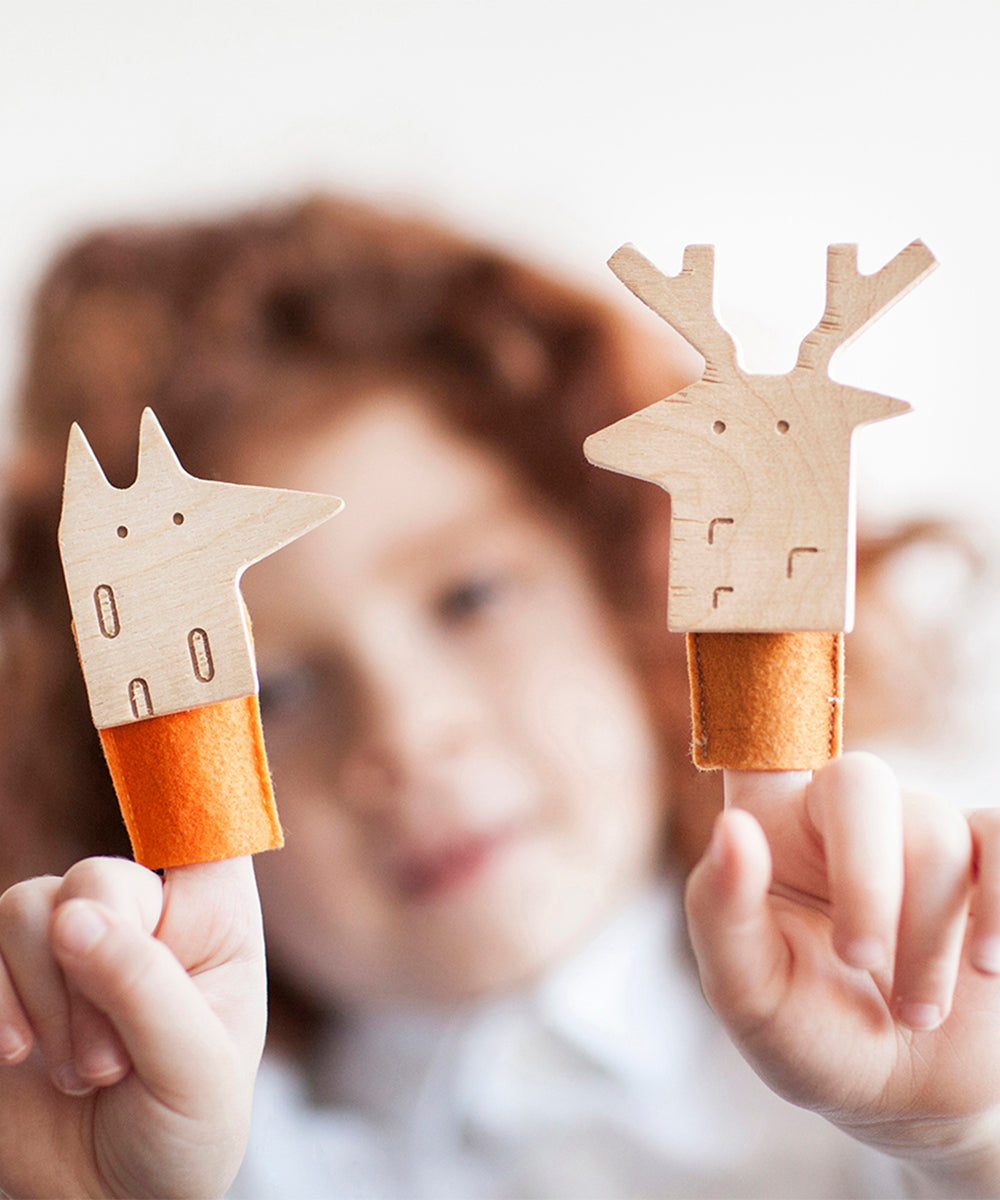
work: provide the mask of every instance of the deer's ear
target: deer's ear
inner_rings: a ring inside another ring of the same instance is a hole
[[[96,457],[80,426],[74,422],[70,431],[65,468],[63,510],[64,515],[80,506],[84,506],[101,494],[112,490]]]
[[[152,409],[147,407],[142,414],[140,428],[137,478],[147,480],[156,476],[186,474]]]

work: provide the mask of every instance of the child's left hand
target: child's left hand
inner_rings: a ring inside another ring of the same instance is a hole
[[[946,1188],[960,1186],[962,1195],[1000,1195],[1000,810],[975,811],[967,818],[950,804],[900,795],[895,779],[880,759],[853,753],[830,763],[810,780],[808,773],[726,773],[727,811],[720,817],[711,845],[689,880],[686,906],[705,995],[756,1072],[786,1099],[821,1113],[860,1140],[911,1161]]]

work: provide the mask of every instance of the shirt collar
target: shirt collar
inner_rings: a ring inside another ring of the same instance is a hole
[[[495,1101],[506,1109],[506,1098],[560,1088],[561,1081],[576,1088],[585,1074],[625,1083],[630,1089],[663,1086],[684,1073],[695,1050],[690,1033],[703,1007],[693,970],[683,969],[688,952],[677,888],[661,881],[635,892],[617,908],[589,940],[529,988],[456,1010],[404,1006],[363,1014],[340,1031],[321,1090],[335,1101],[345,1101],[386,1119],[411,1114],[427,1095],[450,1096],[450,1104],[470,1114]]]
[[[661,882],[640,892],[623,905],[585,945],[543,979],[537,990],[538,1013],[547,1027],[604,1071],[635,1086],[652,1083],[662,1087],[666,1075],[683,1074],[691,1051],[690,1030],[704,1008],[693,969],[686,969],[689,951],[677,888]]]

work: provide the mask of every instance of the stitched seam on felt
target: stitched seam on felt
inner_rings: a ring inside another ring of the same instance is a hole
[[[837,636],[834,632],[831,636],[830,660],[831,680],[831,689],[832,695],[828,705],[829,709],[830,724],[827,744],[828,758],[834,757],[834,753],[836,730],[836,718],[838,687],[837,654]]]
[[[698,701],[697,705],[700,737],[700,744],[699,749],[704,761],[708,762],[710,758],[709,749],[709,726],[705,709],[706,692],[701,655],[699,634],[695,633],[693,637],[696,672],[698,683]]]
[[[834,754],[834,749],[836,725],[837,669],[836,665],[837,649],[837,637],[835,633],[831,637],[830,667],[831,671],[831,688],[833,695],[829,704],[830,720],[830,728],[828,740],[828,755],[831,759]]]
[[[844,684],[841,651],[841,634],[836,633],[832,634],[831,665],[833,684],[833,699],[831,703],[831,712],[830,735],[828,745],[829,756],[831,760],[837,754],[837,730],[844,691]]]

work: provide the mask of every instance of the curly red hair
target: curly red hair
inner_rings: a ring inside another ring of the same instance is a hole
[[[663,619],[670,502],[663,492],[587,466],[580,448],[585,436],[691,380],[691,361],[669,353],[670,337],[646,335],[606,303],[495,250],[426,221],[335,198],[318,196],[301,203],[203,222],[113,229],[88,236],[58,258],[36,296],[6,495],[6,559],[0,592],[5,684],[0,693],[0,792],[10,815],[0,859],[0,877],[61,870],[80,855],[127,851],[75,658],[55,539],[68,425],[80,422],[113,484],[132,482],[140,411],[153,406],[185,466],[195,474],[224,476],[234,437],[263,442],[260,433],[306,431],[386,381],[416,383],[459,428],[496,446],[578,529],[601,584],[620,614],[672,767],[673,845],[685,859],[697,851],[720,800],[717,780],[696,774],[688,759],[689,722],[683,641],[666,635]],[[865,711],[885,712],[876,700]]]

